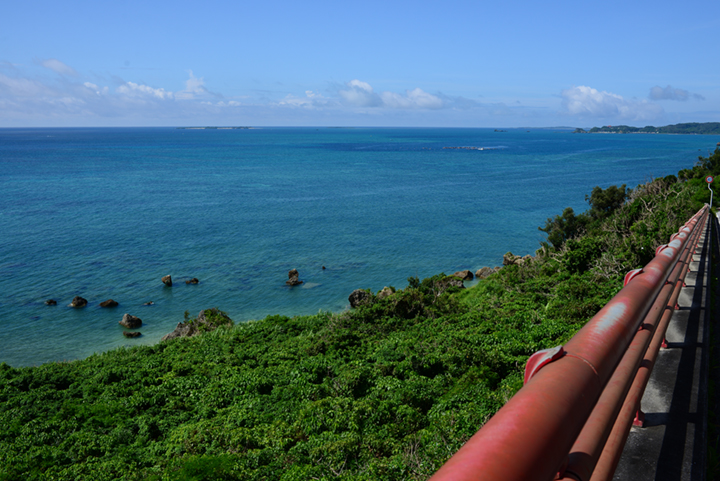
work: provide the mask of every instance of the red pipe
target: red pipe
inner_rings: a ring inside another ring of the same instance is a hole
[[[705,207],[693,217],[673,240],[626,286],[581,329],[564,347],[565,354],[543,366],[529,380],[525,386],[432,477],[433,481],[458,481],[500,478],[508,480],[553,480],[564,465],[569,452],[619,362],[666,282],[698,221],[698,217],[704,213]]]
[[[586,481],[590,479],[596,464],[602,453],[622,405],[641,364],[654,335],[657,336],[657,327],[665,320],[666,327],[680,292],[684,278],[689,267],[689,261],[702,229],[695,229],[681,256],[651,309],[609,382],[570,452],[568,465],[565,471],[565,478]],[[659,332],[662,340],[666,328],[662,328]]]

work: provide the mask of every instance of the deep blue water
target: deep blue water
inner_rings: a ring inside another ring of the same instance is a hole
[[[626,184],[630,186],[689,167],[720,140],[718,136],[666,135],[581,135],[563,131],[467,129],[381,129],[277,128],[242,130],[180,130],[169,128],[120,129],[0,129],[0,361],[16,366],[80,358],[118,346],[155,343],[183,319],[185,310],[194,316],[202,309],[217,306],[238,322],[274,314],[295,315],[347,309],[347,296],[356,288],[406,287],[408,276],[428,276],[501,264],[503,253],[532,254],[544,238],[537,227],[569,205],[579,212],[588,208],[583,197],[596,185]],[[142,338],[126,340],[118,323],[126,311],[143,319]],[[303,286],[285,287],[288,270],[298,268]],[[90,301],[84,310],[67,307],[76,294]],[[110,297],[121,303],[116,309],[102,309],[97,305]],[[170,273],[176,285],[166,289],[159,280]],[[480,146],[486,150],[445,149],[445,147]],[[201,279],[199,285],[184,285],[191,276]],[[53,308],[43,304],[50,297],[59,301]]]

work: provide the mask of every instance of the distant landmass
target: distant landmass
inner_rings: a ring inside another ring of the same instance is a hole
[[[661,127],[648,126],[641,128],[624,125],[612,126],[594,127],[589,130],[579,128],[575,129],[574,133],[639,133],[662,134],[720,134],[720,122],[708,122],[704,123],[683,123]]]

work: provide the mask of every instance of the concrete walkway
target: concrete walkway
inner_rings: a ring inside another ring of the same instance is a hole
[[[701,481],[706,479],[706,458],[708,405],[709,341],[709,319],[711,250],[716,244],[711,242],[710,227],[713,222],[717,226],[717,219],[711,217],[711,222],[704,233],[694,254],[678,303],[680,309],[675,311],[669,324],[666,336],[669,347],[660,351],[641,404],[646,416],[646,428],[632,428],[614,477],[615,481]]]

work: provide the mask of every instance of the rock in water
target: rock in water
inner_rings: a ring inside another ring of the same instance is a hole
[[[45,304],[49,306],[53,306],[57,305],[57,301],[53,299],[49,299],[45,301]]]
[[[117,302],[112,299],[109,299],[100,303],[100,307],[108,308],[111,307],[116,307],[119,305],[118,302]]]
[[[142,320],[139,318],[126,313],[123,317],[119,324],[127,328],[132,329],[137,328],[142,326]]]
[[[79,308],[84,307],[88,304],[87,300],[79,296],[76,296],[72,301],[69,306],[75,308]]]
[[[163,277],[162,278],[161,280],[166,286],[171,287],[172,285],[172,280],[171,275],[167,275]]]
[[[299,274],[297,270],[293,269],[289,271],[288,275],[289,279],[286,282],[287,285],[293,286],[302,284],[304,282],[299,280]]]
[[[123,331],[123,335],[128,338],[135,338],[140,336],[141,334],[141,332],[137,331],[132,332],[128,331]]]
[[[193,278],[184,282],[187,284],[197,284],[199,283],[199,279],[195,278]]]
[[[473,280],[473,275],[471,271],[469,270],[464,270],[453,273],[453,276],[457,277],[463,280]]]

